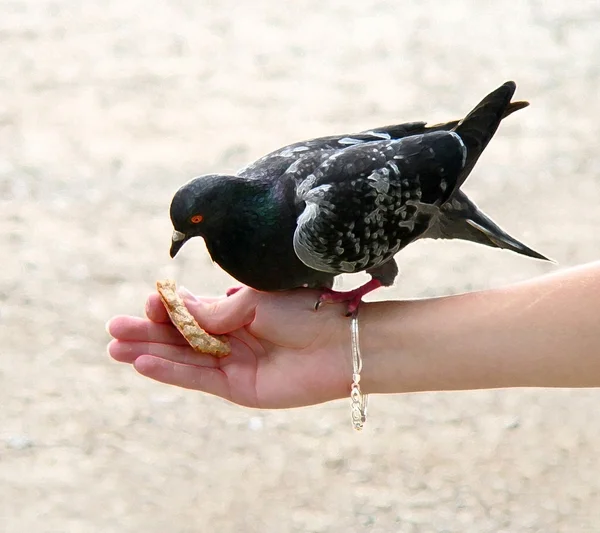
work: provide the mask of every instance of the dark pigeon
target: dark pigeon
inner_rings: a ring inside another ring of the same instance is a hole
[[[348,313],[354,311],[365,294],[379,287],[392,285],[399,271],[393,256],[418,238],[461,239],[505,249],[537,259],[548,259],[509,235],[478,209],[460,189],[503,119],[510,114],[527,106],[527,102],[510,102],[517,85],[507,82],[484,98],[463,120],[428,126],[422,121],[384,127],[358,133],[319,138],[293,144],[270,153],[241,170],[235,175],[206,175],[195,178],[180,188],[172,200],[170,214],[174,229],[170,254],[174,257],[186,241],[195,236],[203,237],[213,260],[240,282],[261,291],[277,291],[305,287],[321,289],[320,301],[343,301],[348,303]],[[335,275],[365,271],[373,278],[367,283],[351,292],[331,291]]]

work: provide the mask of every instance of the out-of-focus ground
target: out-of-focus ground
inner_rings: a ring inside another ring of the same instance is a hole
[[[464,189],[507,230],[560,263],[560,268],[466,243],[417,243],[399,255],[402,275],[396,288],[378,292],[376,298],[422,297],[502,285],[598,258],[600,243],[600,6],[594,1],[433,2],[335,1],[253,2],[188,0],[83,2],[64,0],[4,0],[0,5],[0,529],[1,533],[328,532],[598,532],[600,517],[598,391],[516,390],[375,397],[365,433],[352,433],[347,401],[291,411],[261,412],[235,407],[215,398],[150,382],[106,357],[104,322],[114,314],[140,312],[156,278],[171,276],[200,294],[220,294],[232,281],[210,261],[201,241],[194,242],[176,262],[167,257],[171,230],[167,206],[175,189],[194,174],[232,171],[272,149],[300,139],[408,120],[441,121],[461,116],[486,93],[509,78],[518,81],[518,97],[531,100],[532,106],[504,122]]]

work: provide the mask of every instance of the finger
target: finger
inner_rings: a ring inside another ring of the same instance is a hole
[[[170,319],[165,307],[162,302],[158,293],[153,293],[148,296],[145,307],[145,313],[148,319],[154,322],[161,323],[169,323]]]
[[[233,295],[225,298],[219,298],[211,302],[202,300],[196,301],[186,301],[186,305],[191,313],[202,327],[213,334],[225,334],[241,328],[249,324],[254,319],[256,307],[261,297],[261,293],[252,289],[244,287]]]
[[[158,293],[151,293],[146,301],[145,312],[148,319],[154,322],[161,323],[170,323],[170,318]],[[197,297],[182,287],[180,287],[179,292],[186,303],[193,301],[200,301],[208,303],[211,303],[220,298],[216,297]]]
[[[111,357],[119,362],[128,363],[132,363],[138,358],[143,355],[149,355],[188,365],[193,365],[211,368],[219,368],[219,361],[213,356],[206,354],[200,354],[188,346],[177,346],[159,343],[139,342],[133,342],[114,340],[108,344],[108,352]]]
[[[231,398],[229,387],[226,375],[221,370],[188,365],[170,361],[149,355],[143,355],[136,359],[133,365],[136,370],[142,375],[160,382],[185,388],[204,392],[218,396],[230,400]]]
[[[146,342],[169,344],[184,346],[189,345],[183,337],[175,327],[169,324],[164,324],[156,323],[146,319],[130,316],[118,316],[111,319],[107,324],[107,331],[112,337],[123,341]]]

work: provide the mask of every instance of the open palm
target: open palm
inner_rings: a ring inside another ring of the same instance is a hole
[[[327,305],[314,312],[318,293],[306,289],[282,293],[261,293],[244,287],[232,296],[217,299],[197,298],[187,292],[183,294],[186,305],[204,329],[215,334],[228,334],[233,353],[221,359],[195,352],[171,323],[158,294],[150,295],[146,305],[146,318],[119,315],[110,320],[107,330],[114,339],[109,345],[109,353],[117,361],[131,363],[140,374],[162,382],[213,394],[242,405],[260,408],[285,408],[314,404],[347,396],[352,373],[350,357],[349,319],[345,319],[343,305]]]

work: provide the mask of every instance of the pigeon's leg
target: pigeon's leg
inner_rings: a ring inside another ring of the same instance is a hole
[[[363,296],[372,291],[384,286],[392,285],[398,273],[398,268],[394,259],[391,260],[366,272],[372,275],[372,279],[365,284],[353,290],[345,292],[341,291],[335,291],[331,289],[324,289],[320,297],[315,306],[316,311],[321,304],[327,302],[334,303],[347,302],[347,316],[351,316],[358,308]]]
[[[234,287],[230,287],[230,288],[226,290],[226,296],[231,296],[239,291],[244,287],[242,286],[236,286]]]
[[[347,316],[351,316],[357,309],[364,295],[382,286],[382,283],[378,279],[372,278],[369,282],[351,291],[337,291],[330,289],[324,289],[315,306],[316,311],[322,303],[336,303],[347,302]]]

